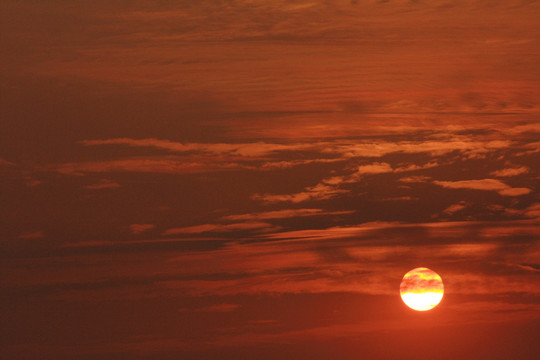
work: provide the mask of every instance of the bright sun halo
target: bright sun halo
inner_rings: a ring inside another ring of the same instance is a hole
[[[414,310],[421,311],[425,311],[430,310],[439,304],[442,299],[444,292],[444,287],[441,277],[433,271],[424,267],[420,267],[412,270],[405,274],[400,285],[400,294],[402,299],[407,306]]]

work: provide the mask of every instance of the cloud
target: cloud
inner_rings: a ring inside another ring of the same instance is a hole
[[[524,215],[530,218],[533,218],[540,219],[540,203],[537,203],[533,204],[524,210]]]
[[[536,122],[532,123],[515,126],[509,129],[508,128],[508,132],[512,134],[533,133],[540,133],[540,123]]]
[[[119,138],[114,139],[94,140],[85,140],[80,142],[86,146],[109,145],[126,145],[134,147],[149,147],[177,152],[198,152],[222,155],[224,154],[236,156],[253,157],[265,156],[280,151],[287,151],[305,149],[315,147],[315,144],[277,144],[261,142],[249,143],[183,143],[167,140],[163,140],[151,138],[143,139]]]
[[[231,312],[237,310],[241,306],[237,304],[216,304],[218,305],[213,305],[206,307],[205,307],[198,309],[198,311],[207,312]]]
[[[16,238],[23,239],[34,239],[43,238],[44,236],[44,235],[43,231],[38,231],[34,232],[27,232],[20,235]]]
[[[0,158],[0,166],[12,166],[16,165],[14,164],[13,163],[6,160],[2,158]]]
[[[391,164],[379,162],[381,163],[371,163],[373,164],[359,166],[356,171],[356,174],[376,174],[392,172],[394,171],[390,165]]]
[[[472,229],[477,228],[486,228],[493,229],[496,235],[497,229],[510,228],[514,231],[519,231],[529,234],[537,231],[537,226],[529,220],[512,220],[514,221],[500,222],[494,224],[490,222],[474,221],[447,221],[433,222],[411,223],[380,221],[367,222],[351,226],[340,226],[321,229],[307,229],[286,231],[257,235],[262,238],[278,240],[277,239],[289,240],[293,239],[306,240],[325,240],[344,239],[361,237],[367,234],[372,234],[377,232],[381,233],[387,230],[398,230],[405,236],[405,229],[428,231],[430,237],[436,238],[447,237],[461,237]],[[534,217],[539,207],[534,205],[524,211],[524,216]],[[385,240],[391,240],[390,237]]]
[[[513,188],[502,182],[498,180],[494,179],[482,179],[480,180],[473,180],[451,181],[433,181],[434,184],[441,186],[445,188],[456,189],[471,189],[476,190],[495,191],[504,196],[518,196],[525,195],[531,192],[531,190],[527,188]]]
[[[290,168],[295,166],[302,165],[317,163],[332,163],[340,161],[345,161],[339,157],[335,159],[315,159],[305,160],[277,161],[267,162],[262,165],[261,169],[267,170],[280,169]]]
[[[379,222],[365,223],[352,227],[335,227],[316,230],[290,231],[279,234],[261,234],[253,241],[233,241],[209,250],[188,250],[171,252],[169,248],[163,248],[163,257],[147,256],[147,252],[125,253],[133,246],[140,249],[141,242],[124,242],[112,252],[108,249],[107,254],[132,260],[118,265],[123,267],[122,278],[103,283],[99,277],[101,270],[107,269],[107,264],[101,264],[104,268],[94,272],[84,272],[85,280],[75,276],[77,282],[52,286],[58,291],[94,291],[94,284],[101,290],[104,286],[117,288],[137,286],[151,286],[153,297],[179,289],[190,295],[226,295],[276,293],[300,294],[305,293],[332,293],[339,292],[377,294],[394,294],[407,265],[398,259],[404,259],[428,261],[443,269],[443,278],[452,281],[449,289],[454,292],[493,293],[538,291],[537,283],[523,287],[529,280],[519,272],[496,288],[499,273],[477,267],[488,266],[493,260],[511,262],[511,256],[519,256],[521,251],[530,251],[532,247],[518,243],[514,244],[511,252],[507,251],[496,230],[508,227],[519,230],[521,223],[515,221],[502,223],[484,222],[445,222],[414,224]],[[468,230],[469,237],[463,243],[463,236],[455,240],[441,239],[438,233],[424,232],[425,228]],[[148,267],[160,270],[158,276],[147,276]],[[492,233],[487,240],[481,237],[484,229],[493,229]],[[395,244],[377,240],[387,239],[395,233]],[[467,276],[453,280],[456,266],[460,266],[456,272]],[[539,229],[528,223],[530,234],[535,234]],[[133,292],[140,297],[144,292],[137,288]],[[264,239],[284,241],[259,241]],[[87,249],[76,254],[88,253]],[[135,261],[139,266],[131,266]],[[479,258],[483,261],[470,261]]]
[[[417,197],[405,196],[401,196],[399,197],[393,197],[377,199],[375,200],[378,201],[384,202],[387,201],[416,201],[420,199]]]
[[[467,202],[463,201],[460,202],[455,204],[453,204],[449,206],[445,209],[442,212],[448,215],[452,215],[455,213],[460,211],[464,209],[469,205]]]
[[[434,156],[441,155],[454,151],[460,151],[468,157],[473,157],[509,146],[510,142],[501,140],[473,141],[471,136],[459,136],[446,133],[439,135],[443,140],[400,141],[396,142],[383,141],[357,142],[349,144],[344,140],[329,142],[295,142],[279,144],[266,142],[240,143],[184,143],[153,138],[140,139],[120,138],[89,140],[80,141],[84,146],[107,146],[111,145],[158,149],[181,153],[183,155],[137,156],[108,160],[65,163],[54,167],[58,172],[71,175],[82,175],[86,173],[124,172],[183,173],[198,173],[240,169],[253,170],[265,170],[284,169],[306,164],[327,164],[350,160],[355,157],[380,157],[388,154],[397,153],[411,154],[428,153]],[[329,185],[337,187],[340,183],[351,183],[357,181],[360,176],[421,170],[439,166],[439,162],[433,160],[423,164],[407,163],[399,163],[393,166],[387,162],[376,162],[358,166],[355,173],[344,176],[336,176],[321,180],[321,183],[296,194],[274,195],[258,195],[268,202],[286,201],[296,203],[312,199],[327,199],[345,190],[330,189]],[[278,159],[268,161],[268,156],[283,156],[284,151],[289,156],[302,155],[302,159]],[[93,189],[106,188],[105,184],[96,184]]]
[[[490,174],[494,176],[501,177],[506,177],[515,176],[527,173],[529,172],[529,168],[525,166],[521,166],[523,167],[511,168],[507,168],[491,172]]]
[[[109,189],[116,188],[120,187],[120,184],[111,180],[107,179],[101,179],[98,183],[91,185],[86,186],[87,189],[91,189],[95,190],[100,189]]]
[[[363,165],[358,167],[356,173],[352,175],[377,174],[397,172],[403,172],[420,170],[435,167],[440,165],[436,162],[432,161],[422,165],[410,164],[402,164],[394,169],[390,164],[382,162],[377,162],[367,165]]]
[[[323,183],[320,183],[312,187],[308,187],[302,192],[291,194],[280,195],[264,194],[258,194],[252,195],[252,199],[259,200],[269,203],[285,202],[298,203],[310,200],[323,200],[332,198],[338,195],[350,192],[350,190],[338,189],[337,187],[328,185]]]
[[[42,182],[42,181],[35,179],[28,179],[30,180],[26,181],[26,185],[29,187],[35,187],[43,183]]]
[[[493,211],[504,214],[511,217],[522,217],[534,219],[540,219],[540,203],[533,203],[533,204],[523,209],[507,208],[501,205],[495,204],[489,205],[488,208]]]
[[[430,180],[432,178],[428,176],[409,176],[411,177],[407,177],[401,178],[399,180],[400,182],[411,183],[426,182]]]
[[[296,152],[305,151],[337,156],[332,158],[323,158],[317,157],[312,159],[268,161],[255,168],[267,170],[289,168],[295,166],[316,163],[330,163],[347,160],[352,157],[379,157],[393,153],[405,153],[409,154],[424,153],[429,153],[435,156],[454,151],[462,151],[470,157],[510,146],[510,142],[501,140],[481,141],[473,141],[468,137],[453,136],[448,139],[435,141],[431,140],[400,142],[379,141],[375,142],[359,142],[352,144],[340,142],[303,142],[280,144],[263,142],[245,143],[184,143],[152,138],[142,139],[120,138],[80,141],[86,146],[123,145],[133,147],[145,147],[183,153],[192,157],[198,155],[197,161],[192,161],[191,167],[195,168],[198,163],[205,163],[207,167],[223,167],[225,162],[235,162],[239,166],[238,162],[257,160],[263,156],[275,155],[280,152]],[[411,164],[399,166],[393,170],[389,163],[380,162],[358,166],[358,174],[375,174],[393,171],[397,172],[417,170],[438,166],[437,162],[432,162],[422,165]],[[158,162],[171,161],[169,168],[179,168],[174,163],[175,156],[170,157],[157,157],[119,159],[101,163],[101,167],[114,167],[131,168],[137,166],[132,162],[146,160],[148,167],[155,167],[160,173],[164,171]],[[81,171],[97,171],[97,164],[89,163],[80,164],[64,164],[59,170],[67,173],[71,168],[82,167]],[[176,157],[187,164],[190,164],[189,159]],[[214,158],[219,155],[223,158]],[[151,165],[152,158],[155,163]]]
[[[422,165],[411,164],[407,165],[402,165],[394,169],[394,172],[402,172],[413,171],[431,168],[441,165],[435,161],[432,161]]]
[[[502,140],[484,141],[474,141],[465,137],[456,137],[452,139],[435,141],[429,140],[425,141],[389,142],[379,141],[381,142],[362,142],[354,144],[343,145],[339,144],[334,147],[330,147],[324,150],[326,152],[335,153],[339,153],[346,157],[380,157],[387,154],[400,152],[412,154],[417,153],[428,153],[434,156],[441,155],[454,151],[458,151],[470,154],[486,153],[498,149],[508,148],[512,142]]]
[[[137,235],[143,232],[153,229],[156,226],[152,224],[132,224],[128,226],[130,230],[133,234]]]
[[[374,163],[358,166],[352,174],[340,176],[333,176],[328,178],[322,179],[320,183],[312,187],[306,187],[302,192],[291,194],[278,195],[270,194],[256,194],[252,196],[253,199],[262,200],[268,203],[287,202],[297,203],[305,201],[318,200],[324,200],[336,197],[338,195],[347,193],[351,190],[339,188],[343,184],[348,184],[357,182],[363,177],[369,175],[374,175],[397,172],[411,171],[438,166],[438,163],[432,162],[422,165],[403,165],[393,169],[390,164],[383,162],[374,162]]]
[[[277,219],[297,217],[317,216],[330,215],[334,215],[349,214],[355,211],[325,211],[321,209],[284,209],[273,211],[263,212],[247,214],[242,214],[223,216],[222,219],[225,220],[237,221],[242,220],[254,220],[273,219]]]
[[[226,303],[222,304],[219,304],[202,307],[196,308],[182,308],[178,310],[181,312],[200,312],[219,313],[223,313],[235,311],[241,307],[239,304],[231,304]]]
[[[407,227],[408,225],[392,222],[375,221],[347,227],[332,227],[325,229],[314,229],[296,230],[260,235],[262,237],[270,239],[304,239],[321,240],[345,238],[356,236],[367,232],[400,227]],[[410,224],[409,226],[419,226]]]
[[[511,292],[536,294],[540,293],[540,287],[531,281],[530,274],[533,270],[520,268],[517,273],[513,270],[501,277],[501,271],[508,271],[507,263],[491,264],[490,259],[502,257],[498,254],[504,254],[504,249],[497,242],[453,244],[424,244],[420,246],[380,246],[368,245],[355,247],[350,243],[336,245],[351,256],[347,259],[327,259],[316,255],[314,244],[289,242],[277,251],[273,245],[235,246],[202,255],[195,261],[203,264],[213,263],[217,266],[210,266],[215,271],[245,275],[213,280],[207,278],[179,280],[166,280],[155,283],[157,287],[179,290],[194,296],[210,295],[271,294],[333,293],[340,292],[379,295],[388,295],[395,294],[395,287],[403,275],[403,270],[408,270],[404,264],[396,265],[395,261],[404,257],[419,260],[432,259],[428,261],[445,270],[441,273],[449,292],[455,294],[502,294]],[[170,261],[186,264],[186,255]],[[461,267],[457,270],[450,268],[449,264],[456,266],[456,262]],[[475,259],[485,261],[485,265],[475,264]],[[493,273],[493,267],[498,268],[498,272]],[[219,258],[218,264],[212,261]],[[296,247],[287,248],[288,244]]]
[[[508,188],[500,191],[498,191],[500,195],[507,196],[520,196],[528,194],[533,190],[531,190],[527,188]]]
[[[230,232],[234,231],[257,230],[263,230],[276,229],[277,227],[269,223],[263,222],[255,222],[247,222],[227,224],[208,224],[198,225],[186,227],[176,228],[172,228],[167,230],[162,234],[167,235],[190,234],[196,234],[210,232]]]
[[[121,249],[122,248],[129,252],[129,248],[140,249],[147,249],[147,251],[169,249],[182,249],[189,248],[189,242],[199,242],[202,240],[216,240],[216,237],[197,237],[196,239],[190,238],[161,238],[157,239],[153,238],[140,240],[124,240],[120,241],[99,240],[63,243],[60,247],[64,249],[85,248],[92,249],[93,252],[109,252],[111,248]]]
[[[540,152],[540,142],[533,142],[524,145],[523,148],[529,149],[516,154],[518,156],[523,156],[533,154]]]
[[[219,159],[188,159],[176,156],[169,156],[155,157],[134,157],[114,160],[82,162],[76,163],[66,163],[55,166],[55,170],[66,175],[83,175],[86,173],[128,172],[157,173],[175,173],[179,174],[190,173],[199,173],[247,168],[247,166],[232,162],[220,162]]]

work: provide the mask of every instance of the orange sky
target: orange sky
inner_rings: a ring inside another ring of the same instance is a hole
[[[540,213],[538,164],[540,151],[540,2],[532,0],[352,0],[320,1],[286,0],[128,1],[1,1],[0,180],[0,342],[5,359],[424,359],[485,359],[537,359],[540,355],[537,334],[540,330]],[[408,309],[399,298],[399,286],[405,272],[418,267],[429,267],[443,277],[445,293],[441,305],[422,314]]]

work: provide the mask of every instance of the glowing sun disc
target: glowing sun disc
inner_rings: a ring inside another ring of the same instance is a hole
[[[425,311],[430,310],[439,304],[443,297],[444,291],[443,283],[441,277],[433,271],[424,267],[420,267],[412,270],[405,274],[400,285],[400,294],[403,301],[409,308],[418,311]]]

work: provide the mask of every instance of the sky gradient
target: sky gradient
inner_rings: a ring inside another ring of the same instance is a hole
[[[2,359],[533,359],[540,357],[540,203],[539,199],[540,123],[540,2],[532,0],[403,0],[293,1],[273,0],[129,1],[5,0],[0,3],[1,82],[0,99],[0,339]],[[400,299],[400,282],[407,271],[419,267],[434,269],[444,280],[444,299],[434,310],[418,313],[406,307]]]

